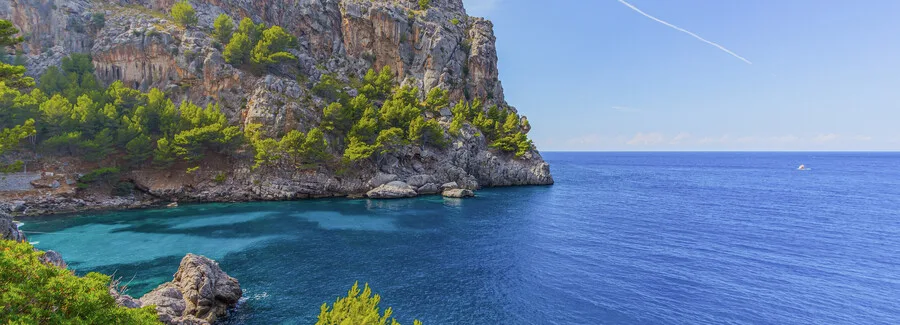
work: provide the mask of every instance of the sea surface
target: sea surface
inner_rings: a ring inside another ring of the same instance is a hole
[[[112,274],[130,283],[130,293],[137,296],[170,279],[186,252],[215,258],[226,272],[239,279],[247,297],[225,324],[314,324],[321,305],[345,294],[354,282],[368,283],[404,325],[417,318],[427,324],[900,324],[900,153],[803,153],[545,153],[557,184],[550,186],[486,189],[477,192],[478,198],[462,200],[431,197],[387,201],[334,199],[291,202],[185,205],[180,208],[86,214],[24,220],[30,236],[38,248],[58,250],[77,273],[96,271]],[[797,171],[801,163],[812,170]]]

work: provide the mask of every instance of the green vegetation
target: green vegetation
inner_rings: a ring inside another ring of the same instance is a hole
[[[296,39],[279,26],[273,26],[268,28],[263,24],[256,24],[249,18],[243,18],[240,23],[237,30],[226,44],[223,56],[227,62],[234,65],[251,64],[263,68],[277,63],[296,60],[295,56],[289,53],[288,49],[296,46]],[[216,34],[218,35],[218,26]]]
[[[373,294],[367,283],[362,291],[359,290],[358,283],[355,283],[349,291],[346,297],[338,298],[330,308],[327,303],[321,305],[321,310],[316,325],[342,325],[346,324],[361,325],[401,325],[392,316],[393,310],[389,307],[382,313],[378,305],[381,299],[380,295]],[[415,319],[413,325],[420,325],[423,323]]]
[[[454,18],[450,19],[451,24],[456,25],[458,25],[460,22],[461,21],[457,18]]]
[[[286,51],[289,47],[294,46],[295,39],[279,26],[274,26],[264,31],[261,38],[251,52],[251,58],[254,63],[261,64],[272,64],[285,61],[296,60],[297,58]]]
[[[223,57],[228,63],[236,65],[244,64],[249,62],[249,56],[252,46],[250,39],[246,34],[236,32],[227,44],[223,53]]]
[[[175,22],[184,27],[191,27],[196,25],[198,21],[195,10],[193,8],[187,0],[183,0],[174,4],[171,9],[171,14]]]
[[[224,13],[221,14],[215,19],[213,27],[214,27],[214,32],[213,34],[216,40],[222,44],[228,44],[232,37],[235,28],[234,23],[231,17]]]
[[[429,0],[418,0],[418,4],[421,10],[426,10],[430,7],[431,3],[431,1]]]
[[[151,306],[138,309],[132,309],[118,306],[109,292],[111,281],[110,277],[99,273],[90,273],[83,277],[75,276],[71,271],[42,263],[40,259],[44,252],[35,251],[30,244],[4,240],[0,240],[0,323],[7,324],[159,324],[155,308]]]

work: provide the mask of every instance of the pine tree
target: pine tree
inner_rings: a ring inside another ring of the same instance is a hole
[[[234,23],[231,17],[224,13],[222,13],[215,19],[213,27],[214,27],[214,35],[217,41],[222,44],[228,44],[232,37],[235,28]]]

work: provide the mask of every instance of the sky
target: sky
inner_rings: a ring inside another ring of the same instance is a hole
[[[806,150],[900,150],[900,20],[895,18],[900,9],[900,0],[844,1],[790,0],[717,1],[713,0],[464,0],[468,14],[492,19],[497,39],[500,76],[508,102],[529,118],[532,129],[529,136],[541,151],[633,151]]]

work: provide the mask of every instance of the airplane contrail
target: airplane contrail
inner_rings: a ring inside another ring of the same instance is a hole
[[[693,37],[710,45],[714,46],[723,51],[749,64],[752,64],[752,62],[741,56],[716,43],[705,39],[700,36],[689,31],[679,27],[660,19],[646,13],[629,3],[623,0],[617,0],[619,2],[640,14],[664,25],[672,28],[676,30],[687,34]]]

